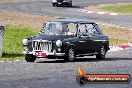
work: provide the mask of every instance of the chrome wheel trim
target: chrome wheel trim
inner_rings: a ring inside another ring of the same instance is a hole
[[[69,60],[72,61],[73,61],[73,60],[75,57],[75,53],[73,48],[72,48],[70,49],[69,50]]]
[[[104,56],[106,52],[105,53],[105,49],[103,45],[101,48],[101,55],[103,55]]]

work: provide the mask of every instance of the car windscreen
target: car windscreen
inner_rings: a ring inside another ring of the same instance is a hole
[[[76,24],[75,23],[71,23],[59,22],[49,22],[43,27],[43,31],[45,34],[52,35],[75,35],[76,33]]]

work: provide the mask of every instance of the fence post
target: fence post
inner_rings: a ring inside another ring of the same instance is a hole
[[[5,26],[1,24],[0,25],[0,57],[2,57],[3,48],[4,44],[4,34]]]

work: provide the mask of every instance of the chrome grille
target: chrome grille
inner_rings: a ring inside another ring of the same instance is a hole
[[[51,41],[43,40],[33,40],[32,47],[33,47],[33,51],[45,51],[43,50],[50,51],[51,53],[52,46],[52,42]]]

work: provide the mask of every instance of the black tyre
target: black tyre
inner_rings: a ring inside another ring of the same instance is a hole
[[[56,7],[59,7],[58,3],[57,5],[56,3]]]
[[[32,55],[25,55],[25,60],[28,62],[34,62],[36,59],[36,57]]]
[[[56,6],[55,3],[51,4],[55,7]]]
[[[69,4],[69,7],[72,7],[72,4]]]
[[[100,49],[99,54],[96,55],[96,58],[99,59],[105,59],[106,49],[104,45],[102,45]]]
[[[66,62],[70,62],[74,61],[74,60],[76,56],[75,52],[75,48],[74,47],[70,47],[66,53],[64,57],[64,61]]]

